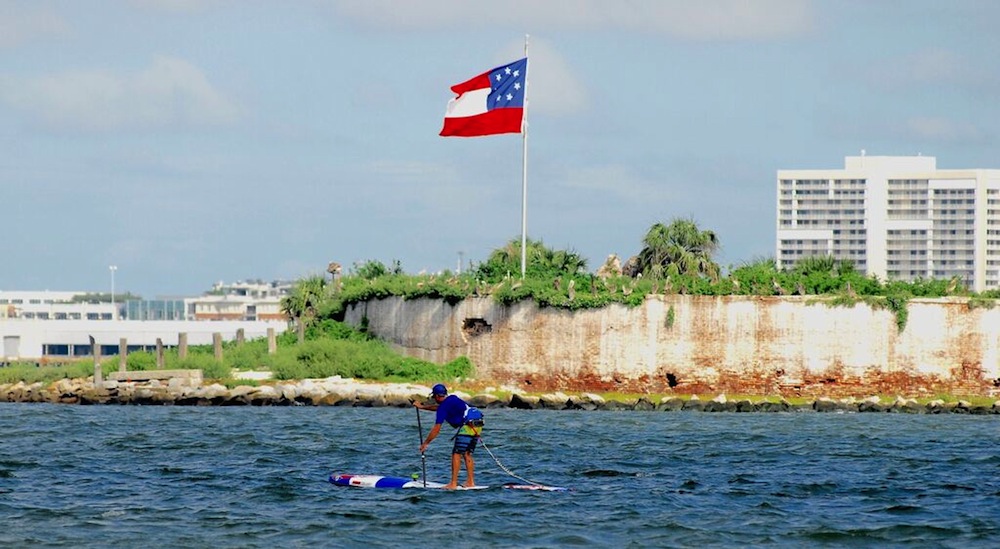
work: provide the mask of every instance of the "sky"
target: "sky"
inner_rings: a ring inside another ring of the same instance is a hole
[[[522,56],[528,39],[527,236],[549,247],[576,251],[595,271],[611,253],[625,259],[638,253],[649,227],[684,217],[717,234],[721,247],[715,259],[724,268],[774,256],[777,170],[842,168],[845,155],[935,155],[939,168],[1000,168],[1000,33],[1000,3],[993,0],[629,0],[509,0],[502,5],[464,0],[0,0],[0,214],[5,222],[0,247],[0,290],[111,291],[154,297],[202,294],[218,281],[297,279],[323,273],[331,260],[349,270],[366,261],[397,262],[411,274],[466,268],[521,234],[523,138],[517,134],[472,138],[438,137],[452,85]]]

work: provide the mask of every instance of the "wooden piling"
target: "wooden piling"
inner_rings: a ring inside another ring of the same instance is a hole
[[[93,336],[89,336],[90,343],[94,362],[94,382],[95,386],[99,386],[103,384],[103,374],[100,362],[100,347],[97,345]]]
[[[267,344],[268,354],[272,355],[276,353],[276,337],[274,328],[267,328]]]
[[[188,333],[178,333],[178,356],[180,360],[186,359],[188,354]]]
[[[120,338],[119,343],[119,357],[118,372],[125,372],[127,368],[127,338]]]
[[[215,360],[221,362],[223,358],[222,345],[222,338],[221,333],[215,332],[217,333],[213,333],[213,343]]]
[[[164,347],[161,338],[156,338],[156,365],[157,369],[163,369],[165,364],[164,351]]]

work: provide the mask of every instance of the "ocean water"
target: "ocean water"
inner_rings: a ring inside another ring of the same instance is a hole
[[[497,463],[527,480],[573,488],[570,492],[389,490],[336,487],[326,481],[332,471],[407,476],[421,470],[416,412],[412,409],[316,407],[163,407],[0,404],[0,547],[363,547],[432,546],[481,547],[699,547],[744,546],[801,547],[1000,547],[1000,418],[994,416],[792,413],[596,412],[488,410],[484,439],[496,460],[481,447],[476,451],[478,483],[497,486],[514,480]],[[427,453],[428,478],[447,480],[450,442],[444,432]],[[434,416],[424,413],[421,426],[425,435]]]

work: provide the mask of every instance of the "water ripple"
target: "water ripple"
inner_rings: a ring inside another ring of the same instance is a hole
[[[166,546],[203,547],[341,546],[354,547],[457,543],[455,524],[473,524],[460,530],[461,544],[494,547],[811,546],[815,545],[968,547],[1000,545],[1000,458],[996,417],[866,414],[731,414],[552,412],[491,410],[485,441],[507,469],[530,479],[574,488],[570,493],[530,492],[496,489],[473,492],[366,490],[333,487],[325,480],[332,471],[410,476],[423,470],[418,449],[419,433],[411,410],[295,407],[268,408],[100,407],[0,404],[4,439],[0,459],[0,546],[141,546],[153,541]],[[427,453],[427,473],[432,481],[447,478],[450,445],[444,432]],[[511,480],[485,451],[477,451],[477,481],[494,486]]]

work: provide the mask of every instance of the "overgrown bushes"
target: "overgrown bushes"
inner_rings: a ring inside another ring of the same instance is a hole
[[[853,306],[859,302],[891,311],[895,316],[898,330],[904,330],[908,318],[907,303],[914,297],[964,296],[970,298],[970,309],[992,307],[1000,292],[987,292],[977,295],[964,288],[958,279],[881,282],[876,276],[866,276],[847,261],[838,261],[830,257],[811,257],[800,261],[793,270],[779,270],[772,258],[758,259],[730,269],[727,276],[716,276],[714,269],[695,269],[610,267],[611,260],[594,274],[584,272],[585,263],[573,252],[546,249],[540,242],[528,241],[526,278],[519,277],[519,242],[512,241],[504,247],[494,251],[486,262],[461,275],[446,272],[436,275],[405,275],[396,261],[391,271],[378,262],[368,262],[357,268],[358,273],[339,278],[336,284],[329,284],[319,304],[316,319],[341,318],[348,305],[394,296],[410,299],[421,298],[441,299],[453,305],[471,296],[490,296],[500,304],[509,305],[525,300],[532,300],[542,307],[555,307],[571,310],[601,308],[613,303],[638,307],[649,294],[679,294],[713,296],[742,295],[767,296],[794,295],[816,297],[810,302],[833,306]],[[307,317],[304,322],[310,323],[316,320]]]
[[[16,362],[0,369],[0,383],[8,384],[23,381],[27,383],[41,382],[46,383],[62,379],[84,378],[93,375],[93,362],[77,362],[53,365],[44,365],[40,366],[33,362]]]
[[[463,378],[472,375],[472,366],[468,359],[463,357],[444,365],[439,365],[418,359],[398,356],[383,343],[373,342],[362,344],[348,341],[323,339],[305,342],[290,352],[280,353],[266,357],[262,364],[271,371],[276,379],[287,380],[291,379],[322,378],[334,376],[373,380],[402,381],[433,380]]]
[[[180,359],[176,348],[164,351],[164,369],[202,369],[204,378],[228,383],[234,370],[270,369],[276,379],[287,380],[336,376],[373,380],[398,381],[437,381],[471,377],[474,367],[467,358],[461,357],[443,365],[399,355],[386,344],[364,332],[343,323],[327,319],[313,323],[305,332],[305,341],[299,346],[294,330],[286,331],[277,338],[276,354],[268,354],[266,338],[248,341],[240,345],[235,342],[224,343],[223,361],[216,360],[212,346],[191,346],[187,358]],[[93,375],[93,363],[90,358],[64,364],[39,366],[34,363],[17,364],[0,369],[0,383],[11,383],[22,380],[26,382],[48,382],[63,378],[89,377]],[[151,370],[157,368],[155,354],[147,351],[131,352],[127,358],[127,370]],[[104,357],[101,364],[105,373],[118,370],[118,356]]]

